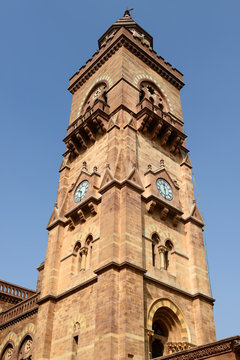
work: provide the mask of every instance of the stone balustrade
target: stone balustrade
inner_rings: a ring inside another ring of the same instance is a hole
[[[169,342],[167,343],[168,349],[168,353],[171,354],[186,350],[190,349],[196,346],[192,344],[187,342]]]
[[[3,293],[7,295],[12,296],[23,299],[27,299],[36,293],[35,292],[35,291],[30,290],[4,281],[0,280],[0,294]]]
[[[24,314],[32,310],[37,309],[38,306],[37,303],[39,296],[39,294],[36,294],[16,305],[12,307],[8,310],[0,314],[0,325],[2,325],[10,321],[15,318]]]

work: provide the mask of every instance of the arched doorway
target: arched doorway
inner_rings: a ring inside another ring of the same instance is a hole
[[[165,299],[157,301],[151,308],[148,316],[149,352],[149,358],[155,358],[166,355],[171,353],[170,348],[171,344],[175,344],[183,342],[189,342],[188,331],[184,320],[182,315],[180,311],[170,300]]]

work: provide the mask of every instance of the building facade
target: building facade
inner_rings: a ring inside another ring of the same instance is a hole
[[[210,293],[202,230],[204,224],[195,202],[191,172],[191,165],[186,147],[180,98],[180,90],[184,85],[182,75],[153,50],[153,38],[134,21],[127,10],[122,18],[113,24],[98,41],[99,49],[93,56],[70,80],[69,90],[73,95],[70,120],[65,139],[66,149],[59,172],[60,176],[56,203],[47,227],[49,236],[45,261],[39,267],[39,278],[36,292],[4,282],[0,283],[0,359],[28,359],[41,360],[54,359],[143,360],[162,356],[169,358],[201,358],[209,350],[208,356],[230,356],[237,359],[238,337],[208,345],[216,341],[213,314],[213,300]]]

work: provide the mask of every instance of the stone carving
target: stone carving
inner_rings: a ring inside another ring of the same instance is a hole
[[[24,348],[24,352],[27,353],[31,350],[32,346],[32,341],[33,343],[32,339],[28,339],[25,344]]]
[[[4,360],[7,360],[12,358],[13,350],[12,346],[11,348],[10,346],[6,351],[4,356]]]
[[[172,359],[177,360],[184,360],[201,359],[207,357],[207,356],[216,355],[220,353],[231,351],[231,343],[230,341],[225,343],[211,346],[207,345],[206,346],[206,347],[196,349],[180,355],[180,354],[173,357]],[[171,349],[174,349],[178,347],[174,347],[173,343],[169,343]],[[190,346],[194,347],[194,345],[187,343],[186,344],[187,344],[192,345]],[[183,349],[186,350],[191,349],[189,348],[187,349]],[[184,351],[182,350],[177,350],[180,351]],[[186,343],[182,343],[183,344],[185,344]],[[184,346],[186,345],[181,345]]]
[[[147,40],[144,34],[141,34],[134,29],[131,30],[133,36],[136,38],[137,38],[143,43],[141,44],[147,45],[151,50],[151,45],[149,41],[150,40]]]
[[[168,353],[170,354],[186,350],[190,349],[196,346],[192,344],[187,342],[169,342],[168,344],[167,342],[168,349]]]
[[[79,323],[78,321],[74,324],[73,329],[74,332],[79,331],[81,327],[80,322]]]

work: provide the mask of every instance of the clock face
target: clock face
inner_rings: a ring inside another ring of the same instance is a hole
[[[83,200],[83,199],[86,195],[89,187],[89,182],[86,180],[85,180],[81,182],[77,188],[74,194],[74,202],[77,203]]]
[[[156,182],[156,184],[158,191],[162,197],[163,196],[166,200],[171,201],[173,198],[173,193],[172,189],[170,185],[166,180],[162,178],[158,178]]]

